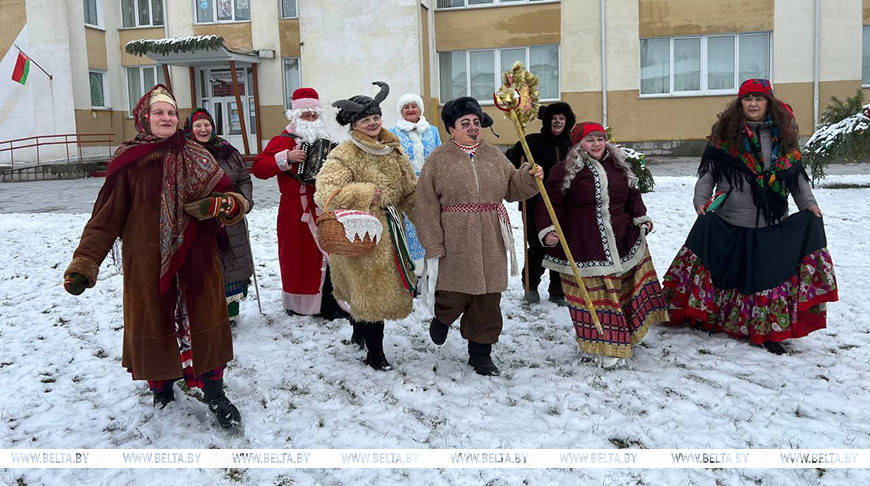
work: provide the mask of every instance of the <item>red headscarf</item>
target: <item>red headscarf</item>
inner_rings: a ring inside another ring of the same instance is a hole
[[[751,94],[766,94],[772,99],[776,101],[794,118],[794,113],[791,106],[775,97],[772,86],[769,80],[761,78],[751,78],[753,79],[748,79],[741,84],[738,94],[738,99],[741,99]]]
[[[570,138],[572,145],[576,145],[589,134],[595,132],[601,132],[602,134],[606,134],[604,127],[600,124],[596,122],[581,122],[574,126],[574,127],[571,131]]]

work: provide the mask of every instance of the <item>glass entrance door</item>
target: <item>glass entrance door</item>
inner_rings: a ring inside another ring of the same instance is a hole
[[[258,153],[258,148],[256,144],[256,120],[254,112],[254,98],[251,90],[252,82],[252,76],[250,67],[237,68],[238,84],[238,93],[242,103],[241,113],[245,115],[245,120],[247,133],[243,133],[232,82],[232,76],[229,67],[217,66],[199,68],[200,105],[207,109],[215,119],[216,133],[227,140],[243,154],[244,152],[243,136],[247,136],[250,149],[252,153]]]

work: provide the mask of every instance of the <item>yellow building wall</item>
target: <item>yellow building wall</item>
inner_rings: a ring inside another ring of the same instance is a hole
[[[639,98],[637,90],[608,91],[608,123],[613,129],[613,135],[619,141],[633,141],[703,140],[708,136],[718,114],[726,108],[736,97],[732,95],[676,98]],[[795,112],[801,135],[808,136],[813,133],[813,82],[800,83],[782,83],[776,85],[776,94],[778,98],[790,104]],[[599,93],[582,92],[578,93],[563,93],[563,100],[571,104],[579,122],[585,119],[600,121],[601,113],[601,98]],[[824,108],[830,101],[830,96],[844,97],[853,95],[856,87],[854,81],[830,81],[820,83],[820,105]]]
[[[560,2],[540,5],[526,5],[494,8],[441,10],[435,11],[435,38],[437,51],[448,51],[481,48],[491,48],[551,44],[558,44],[560,40],[561,18],[561,7]]]
[[[85,33],[87,53],[88,67],[93,69],[108,70],[107,54],[106,35],[105,31],[85,26]]]
[[[109,133],[113,134],[112,145],[116,146],[126,139],[132,138],[135,133],[134,126],[131,122],[129,126],[133,133],[127,132],[124,121],[126,111],[104,110],[87,110],[75,109],[76,129],[78,133]]]
[[[0,0],[3,12],[0,16],[0,59],[2,59],[13,45],[15,40],[27,22],[26,9],[26,0]]]
[[[866,25],[870,25],[870,0],[863,0],[863,24]]]
[[[252,31],[250,22],[237,22],[239,23],[219,24],[205,24],[193,26],[193,35],[217,35],[224,38],[224,45],[231,49],[239,50],[249,52],[253,50]]]
[[[278,24],[280,47],[280,57],[301,57],[301,50],[300,41],[301,43],[299,19],[280,19]]]
[[[774,30],[774,0],[638,0],[639,24],[639,37],[644,38],[707,34],[764,31]]]
[[[119,48],[121,63],[124,66],[149,65],[154,63],[148,56],[139,56],[128,54],[125,49],[126,44],[132,40],[147,39],[161,39],[165,37],[164,27],[153,27],[155,28],[118,29],[119,44]]]
[[[261,117],[261,128],[262,132],[261,137],[265,145],[272,137],[276,136],[285,128],[288,123],[283,106],[279,105],[261,105],[260,109]]]

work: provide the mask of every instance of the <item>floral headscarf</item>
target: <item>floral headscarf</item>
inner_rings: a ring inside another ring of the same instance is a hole
[[[183,204],[204,198],[213,192],[227,189],[231,183],[210,153],[202,145],[188,140],[178,131],[170,137],[163,139],[156,137],[150,130],[150,99],[155,92],[170,97],[174,102],[174,97],[164,85],[158,84],[142,96],[132,112],[138,134],[131,140],[123,142],[115,153],[107,171],[107,187],[114,183],[114,175],[134,161],[150,158],[152,163],[162,163],[163,175],[161,192],[159,234],[161,262],[160,275],[160,295],[164,294],[170,287],[172,279],[184,260],[196,233],[196,225],[189,225],[193,218],[184,211]]]

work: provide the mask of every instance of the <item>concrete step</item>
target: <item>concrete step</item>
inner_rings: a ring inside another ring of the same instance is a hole
[[[107,161],[99,161],[97,162],[65,163],[49,164],[10,168],[0,168],[0,182],[19,182],[43,180],[73,179],[96,176],[105,176]]]

